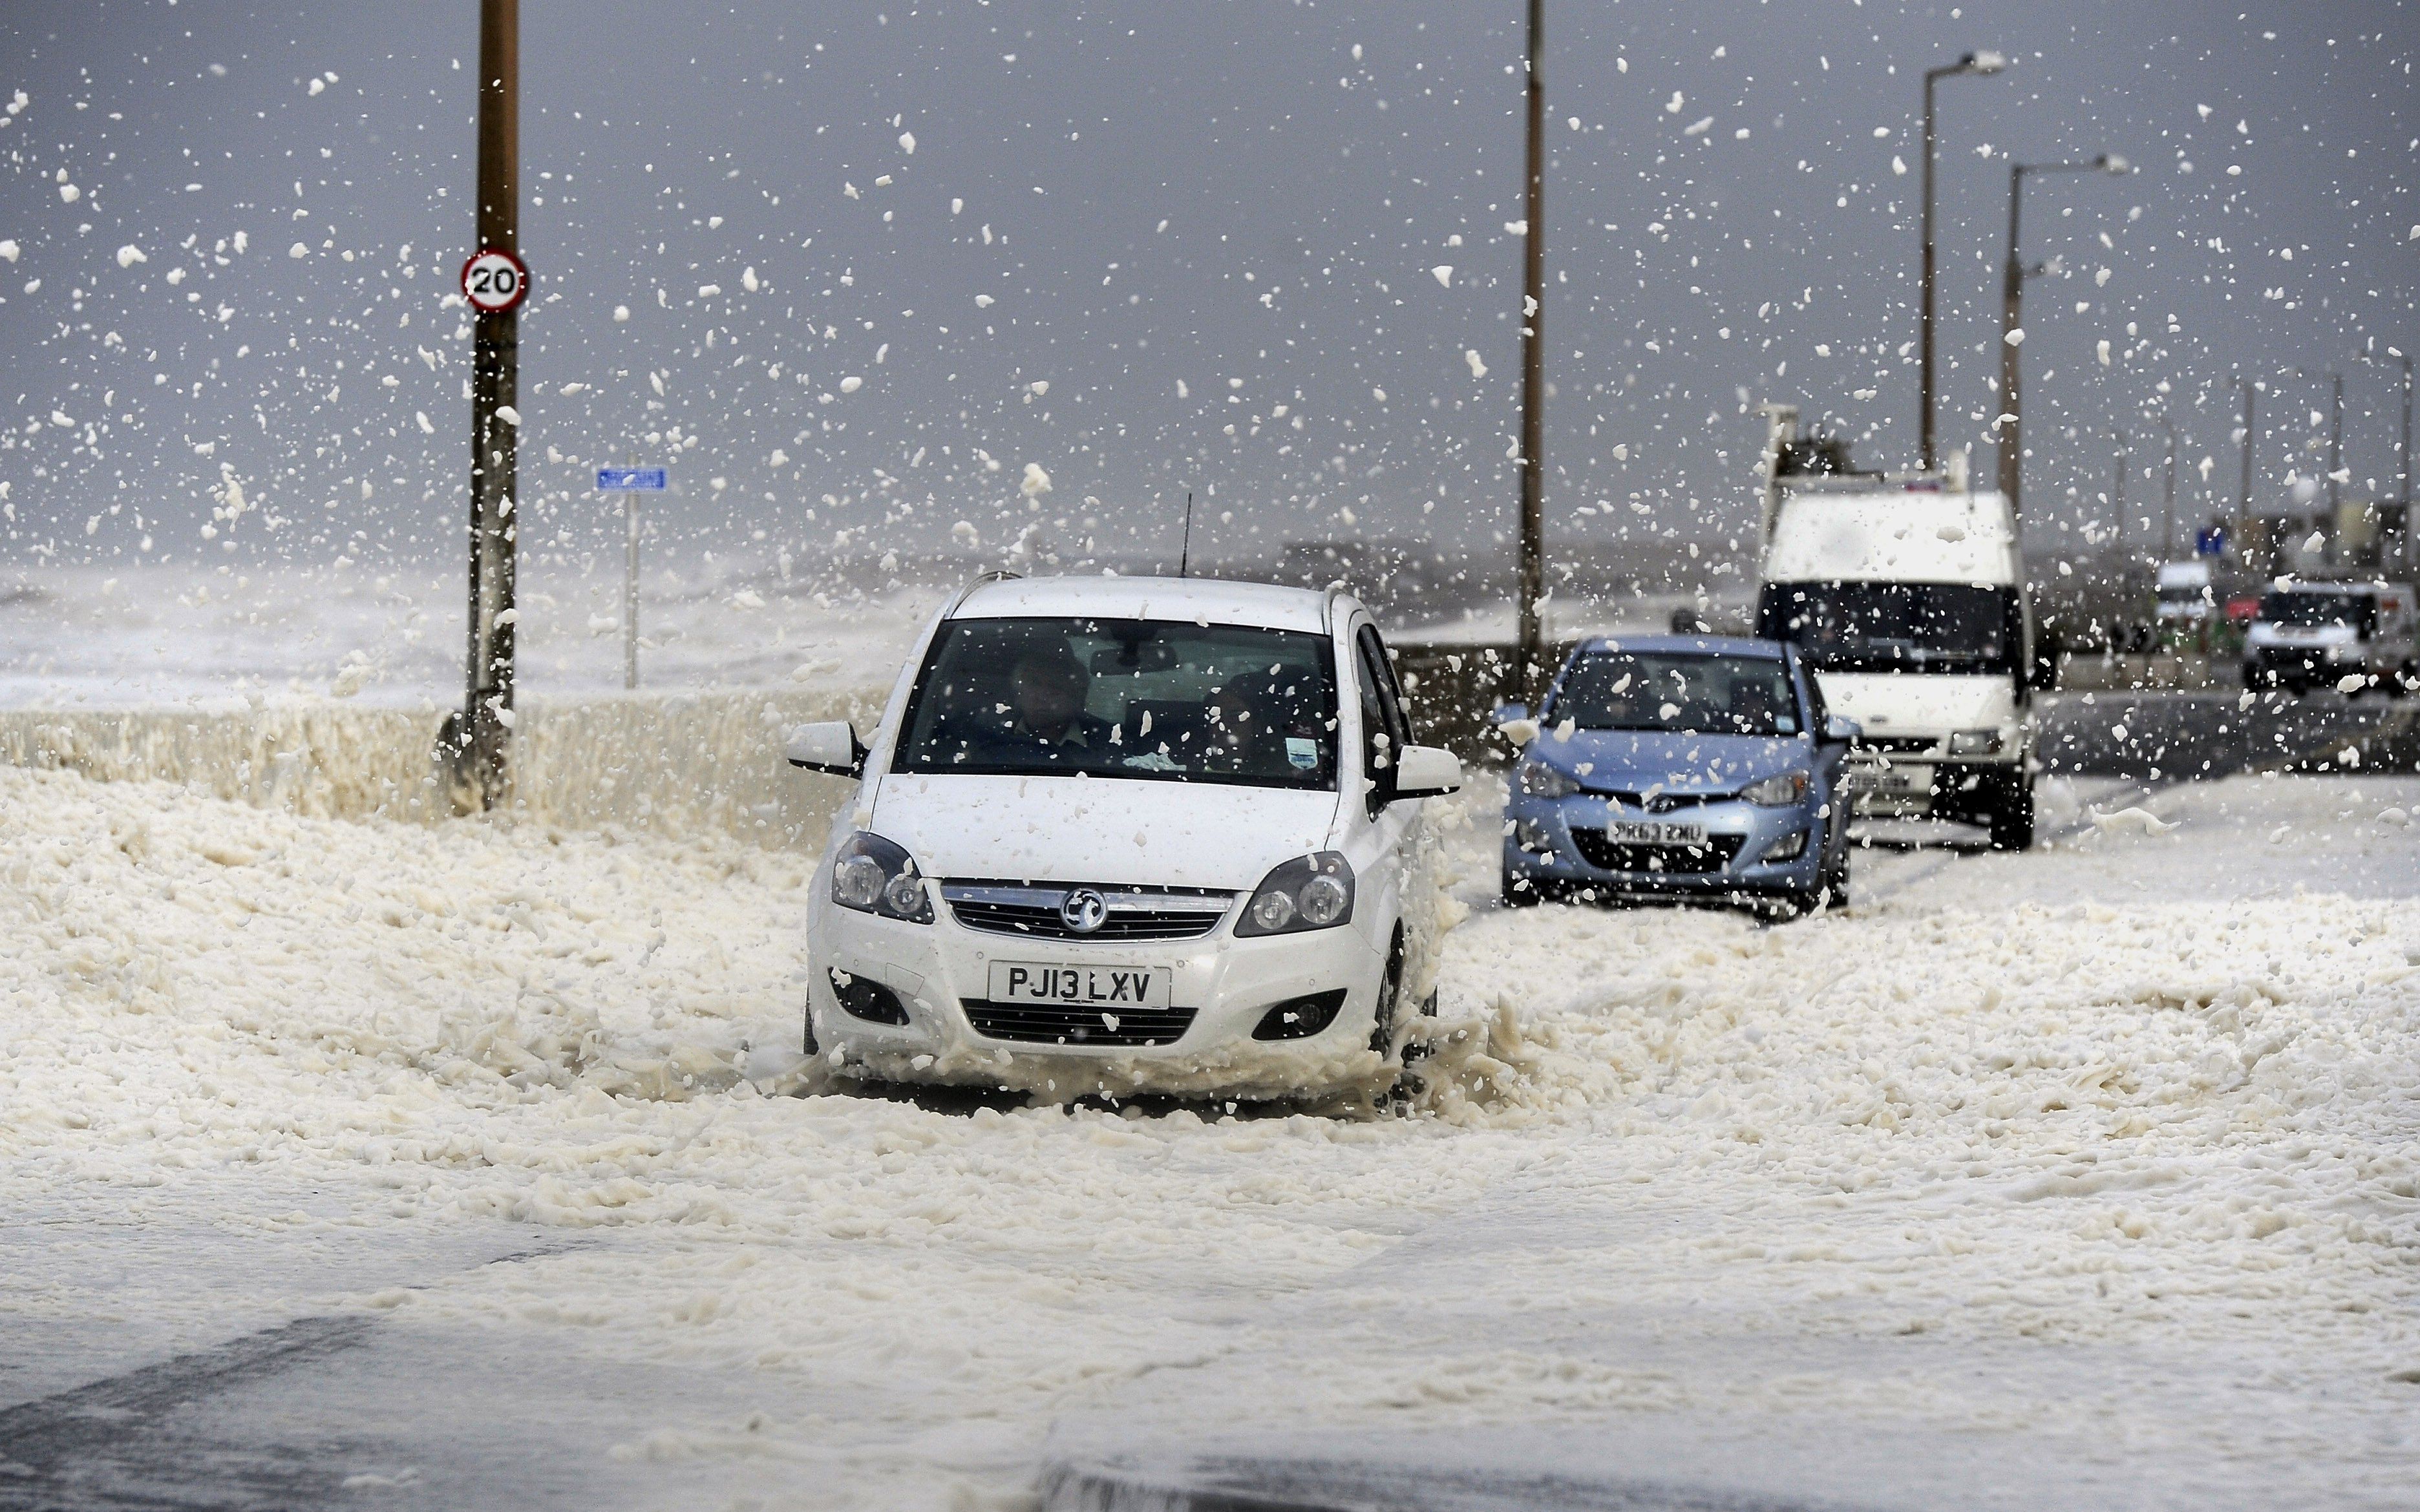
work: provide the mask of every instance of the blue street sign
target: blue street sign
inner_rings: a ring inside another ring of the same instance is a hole
[[[644,469],[622,469],[601,468],[597,471],[597,488],[600,491],[641,490],[665,490],[668,480],[667,470],[662,468]]]
[[[2195,533],[2195,551],[2197,556],[2220,556],[2224,554],[2227,541],[2227,532],[2224,526],[2204,527]]]

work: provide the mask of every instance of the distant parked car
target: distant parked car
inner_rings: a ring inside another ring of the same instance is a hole
[[[1820,689],[1794,648],[1780,641],[1729,638],[1656,636],[1597,639],[1575,647],[1536,714],[1518,704],[1497,710],[1498,722],[1526,742],[1510,788],[1502,858],[1503,900],[1513,906],[1567,897],[1697,899],[1800,914],[1846,897],[1849,867],[1843,765],[1857,725],[1828,714]]]

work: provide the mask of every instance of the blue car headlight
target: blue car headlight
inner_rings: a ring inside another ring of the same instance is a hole
[[[1752,804],[1764,807],[1787,807],[1803,801],[1810,789],[1810,779],[1807,773],[1794,771],[1776,775],[1748,785],[1741,791],[1740,797]]]
[[[1534,759],[1524,762],[1519,769],[1517,779],[1522,792],[1528,796],[1553,799],[1575,795],[1583,790],[1578,778]]]

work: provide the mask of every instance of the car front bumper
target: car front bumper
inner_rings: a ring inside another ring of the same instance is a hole
[[[1324,930],[1253,938],[1233,937],[1234,909],[1207,935],[1190,939],[1109,944],[1005,933],[966,927],[938,900],[932,924],[914,924],[842,908],[821,896],[809,912],[809,1010],[818,1049],[832,1071],[865,1078],[984,1086],[1057,1098],[1155,1092],[1280,1098],[1334,1089],[1382,1074],[1384,1060],[1371,1046],[1386,960],[1357,922]],[[1168,1014],[1101,1015],[1066,1011],[1064,1025],[1020,1020],[1014,1040],[984,1031],[1005,1026],[987,998],[990,967],[995,962],[1169,971]],[[1343,998],[1326,1027],[1297,1040],[1256,1041],[1252,1032],[1276,1006],[1340,992]],[[873,1022],[847,1011],[830,972],[880,983],[897,997],[906,1024]]]
[[[1803,804],[1771,809],[1736,800],[1687,807],[1647,816],[1591,794],[1551,799],[1516,795],[1508,805],[1502,865],[1507,879],[1556,891],[1590,889],[1615,896],[1761,896],[1812,891],[1821,883],[1827,822],[1821,800],[1812,796]],[[1624,845],[1606,837],[1609,823],[1642,819],[1703,825],[1708,839],[1703,854],[1691,855],[1683,847]],[[1798,854],[1786,859],[1770,859],[1770,853],[1795,835],[1805,837]]]

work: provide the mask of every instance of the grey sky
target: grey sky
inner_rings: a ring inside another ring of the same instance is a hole
[[[1216,498],[1202,544],[1217,552],[1342,531],[1435,535],[1487,556],[1510,515],[1517,358],[1520,7],[1084,4],[706,8],[524,0],[524,229],[539,293],[521,321],[528,550],[586,549],[606,539],[585,463],[676,454],[681,536],[694,548],[857,545],[943,546],[962,520],[994,551],[1026,522],[1118,552],[1167,532],[1187,487]],[[2345,364],[2352,490],[2391,492],[2397,397],[2355,350],[2420,344],[2415,16],[2408,5],[1894,5],[1549,4],[1550,517],[1558,533],[1601,540],[1649,529],[1715,540],[1744,526],[1756,424],[1741,399],[1787,398],[1838,420],[1870,462],[1902,462],[1913,446],[1916,139],[1922,68],[1978,46],[2014,56],[2007,75],[1943,85],[1944,437],[1977,441],[1991,413],[2007,151],[2029,161],[2121,151],[2139,175],[2052,180],[2028,193],[2026,255],[2066,264],[2028,291],[2029,501],[2040,531],[2100,514],[2115,425],[2148,434],[2160,382],[2230,499],[2233,368]],[[10,558],[290,556],[450,553],[459,536],[468,336],[445,295],[469,239],[475,7],[17,2],[0,22],[25,105],[0,132],[0,234],[21,249],[1,272]],[[2304,383],[2266,403],[2260,488],[2274,498],[2325,391]],[[252,508],[206,543],[229,474]],[[1035,511],[1018,490],[1028,462],[1052,480]]]

